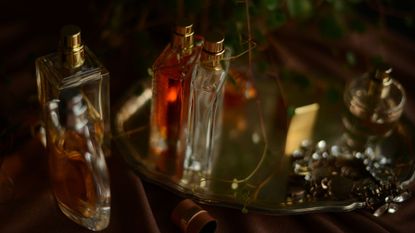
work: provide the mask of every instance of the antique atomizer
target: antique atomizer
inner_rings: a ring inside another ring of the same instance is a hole
[[[402,114],[406,98],[404,89],[399,82],[391,77],[392,68],[379,68],[367,77],[355,79],[348,85],[344,93],[344,100],[346,108],[346,112],[343,121],[345,127],[349,138],[348,144],[353,147],[365,143],[369,140],[375,140],[390,135]]]

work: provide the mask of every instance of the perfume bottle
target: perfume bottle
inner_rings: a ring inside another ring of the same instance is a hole
[[[110,217],[110,190],[108,173],[102,148],[102,144],[99,139],[98,135],[92,133],[95,123],[81,92],[76,88],[62,90],[58,99],[51,100],[47,104],[48,111],[47,126],[47,147],[49,155],[49,161],[51,181],[55,197],[62,212],[73,221],[91,230],[102,230],[108,226]]]
[[[185,145],[185,138],[188,116],[191,76],[196,63],[199,58],[202,41],[200,37],[194,36],[193,25],[186,20],[182,20],[176,25],[171,42],[156,60],[153,66],[152,101],[150,139],[150,150],[152,158],[156,165],[156,169],[163,173],[172,177],[180,178],[182,176]]]
[[[217,156],[220,146],[220,138],[222,123],[222,113],[224,93],[224,86],[229,65],[229,57],[231,53],[229,49],[224,49],[224,39],[221,34],[213,33],[205,37],[203,48],[199,62],[194,70],[191,85],[190,102],[188,126],[187,144],[184,165],[186,171],[194,171],[203,176],[211,175],[212,166],[213,162]]]
[[[363,146],[366,142],[385,137],[391,134],[403,111],[406,98],[405,91],[398,81],[394,80],[391,76],[392,69],[388,68],[380,68],[368,76],[353,80],[346,88],[344,94],[344,100],[346,108],[346,112],[343,118],[343,123],[345,127],[348,138],[347,142],[349,146],[356,147]]]
[[[110,131],[109,112],[109,74],[88,48],[82,44],[80,28],[70,25],[62,28],[58,52],[41,57],[36,60],[36,70],[39,102],[41,106],[43,120],[46,133],[46,146],[49,153],[50,169],[53,187],[60,208],[68,217],[92,230],[99,230],[104,228],[108,225],[109,217],[109,192],[108,179],[106,173],[105,160],[100,159],[101,154],[108,155],[110,148],[109,135]],[[69,103],[65,93],[74,92],[74,89],[82,98],[82,106],[77,105],[67,111],[59,112],[58,107],[65,103]],[[102,171],[102,178],[97,178],[93,166],[99,166]]]
[[[36,59],[36,71],[39,101],[42,109],[43,114],[42,118],[46,119],[47,108],[46,103],[53,99],[58,99],[61,91],[68,88],[78,87],[81,92],[85,102],[88,106],[89,113],[95,123],[93,128],[91,129],[93,134],[97,135],[103,146],[105,156],[110,156],[110,110],[109,87],[109,73],[87,47],[83,45],[81,38],[81,31],[79,27],[72,25],[68,25],[62,28],[58,51],[54,53]]]

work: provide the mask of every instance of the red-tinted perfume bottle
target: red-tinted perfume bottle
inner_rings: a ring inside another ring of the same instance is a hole
[[[152,158],[156,165],[156,169],[165,174],[180,179],[183,171],[183,165],[187,127],[191,78],[195,65],[198,60],[201,49],[202,39],[194,36],[193,28],[193,24],[183,19],[177,24],[173,33],[172,40],[157,59],[153,66],[152,101],[150,139],[150,151]]]

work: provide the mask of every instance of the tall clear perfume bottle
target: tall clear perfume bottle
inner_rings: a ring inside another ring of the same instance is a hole
[[[66,89],[61,92],[59,99],[49,101],[47,104],[48,108],[47,137],[47,146],[49,154],[50,175],[55,196],[59,206],[63,213],[72,220],[88,229],[98,231],[107,227],[110,219],[110,193],[109,178],[101,143],[98,135],[92,133],[95,122],[82,95],[77,88],[72,89]]]
[[[73,26],[65,26],[61,32],[61,38],[58,52],[38,58],[36,62],[36,69],[39,99],[42,110],[42,117],[45,125],[47,150],[49,154],[49,167],[54,193],[59,206],[63,213],[76,222],[92,230],[102,230],[109,224],[110,208],[110,198],[109,183],[106,165],[102,155],[109,152],[109,75],[107,71],[89,50],[81,42],[80,28]]]
[[[200,61],[197,65],[194,71],[191,84],[190,102],[188,127],[189,131],[187,138],[187,146],[184,166],[186,171],[196,172],[202,176],[208,176],[211,172],[213,162],[217,156],[220,147],[219,142],[222,124],[222,113],[224,93],[224,86],[229,65],[229,59],[225,59],[230,57],[230,50],[224,48],[224,39],[222,35],[213,32],[211,35],[206,36],[201,54]]]
[[[99,139],[103,146],[105,156],[110,156],[110,110],[109,87],[109,74],[105,67],[101,64],[92,52],[87,47],[83,45],[81,38],[81,31],[79,27],[72,25],[68,25],[62,28],[59,43],[58,51],[56,52],[36,59],[36,71],[39,101],[44,114],[42,117],[46,118],[46,103],[53,99],[57,99],[62,90],[75,87],[79,89],[83,96],[84,100],[88,106],[88,110],[95,123],[91,133],[98,135]]]
[[[402,86],[396,80],[392,79],[391,74],[392,69],[388,68],[380,68],[368,76],[353,80],[346,88],[344,94],[344,100],[346,107],[346,112],[343,118],[343,122],[346,129],[347,137],[347,144],[353,148],[358,148],[370,141],[385,137],[391,134],[403,111],[406,98],[405,92]]]
[[[191,78],[192,72],[200,54],[202,39],[194,36],[193,26],[190,22],[183,20],[176,25],[171,42],[157,59],[153,65],[152,104],[151,114],[150,145],[151,156],[156,165],[156,169],[163,173],[172,177],[180,178],[182,176],[186,128],[187,126]]]

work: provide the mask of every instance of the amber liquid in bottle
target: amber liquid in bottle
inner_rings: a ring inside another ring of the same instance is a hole
[[[199,46],[193,46],[193,37],[192,24],[182,24],[176,27],[176,31],[173,36],[173,42],[169,44],[154,64],[153,91],[151,118],[150,149],[152,157],[155,163],[156,169],[165,174],[177,178],[181,178],[183,171],[183,166],[185,143],[185,138],[188,114],[190,89],[191,75],[200,52]]]
[[[155,115],[153,121],[161,135],[160,136],[166,144],[161,147],[153,147],[153,152],[159,156],[157,163],[157,168],[163,172],[170,174],[174,174],[182,170],[182,165],[181,160],[183,146],[181,140],[183,136],[183,127],[185,127],[187,123],[187,113],[189,98],[190,78],[177,79],[173,78],[175,73],[179,73],[179,70],[168,70],[170,71],[161,72],[156,78],[157,87],[153,90],[157,93],[157,97],[152,100],[156,102],[154,106]]]
[[[75,222],[91,230],[97,231],[102,230],[108,226],[110,218],[110,205],[111,199],[109,179],[104,155],[110,153],[109,94],[109,74],[91,51],[82,43],[80,27],[69,25],[63,28],[61,32],[61,38],[57,52],[36,59],[36,67],[39,101],[41,105],[46,134],[46,145],[49,155],[49,167],[52,186],[59,207],[66,216]]]
[[[61,140],[60,138],[50,149],[50,166],[54,171],[51,172],[52,180],[54,187],[55,196],[60,203],[68,208],[87,218],[92,216],[95,214],[96,192],[92,174],[85,161],[83,154],[88,153],[87,142],[83,136],[76,132],[71,130],[66,132]]]
[[[86,104],[84,104],[81,92],[77,89],[68,89],[63,91],[58,100],[53,100],[48,103],[49,115],[47,141],[49,156],[50,173],[54,194],[60,208],[64,214],[74,221],[92,230],[101,230],[109,225],[110,200],[109,180],[102,147],[102,141],[100,141],[103,131],[100,123],[97,123],[91,115]]]

